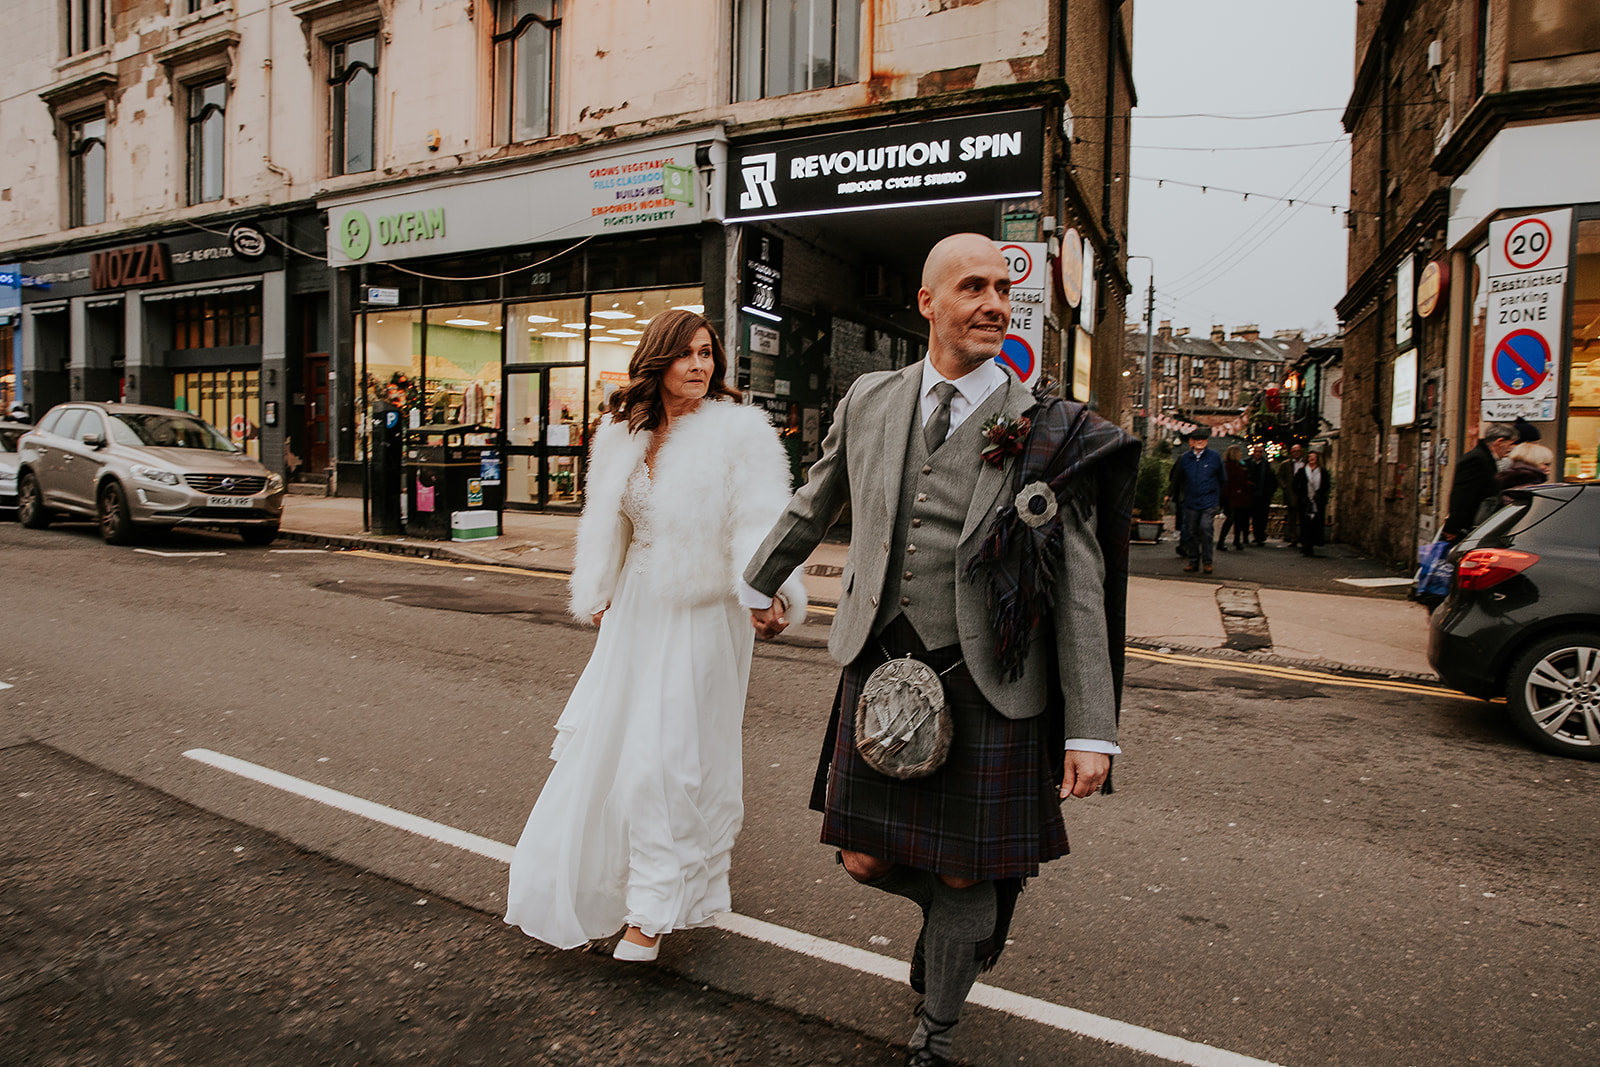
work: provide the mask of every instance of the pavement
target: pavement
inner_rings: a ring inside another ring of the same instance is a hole
[[[1426,659],[1428,616],[1424,608],[1406,599],[1408,575],[1338,544],[1325,546],[1311,559],[1281,541],[1216,553],[1214,574],[1184,574],[1169,529],[1157,543],[1134,543],[1130,555],[1128,638],[1129,646],[1365,675],[1437,681]],[[552,575],[571,573],[577,518],[576,514],[505,511],[499,538],[466,542],[374,535],[366,531],[361,499],[287,495],[281,538],[304,543],[531,570]],[[849,539],[820,544],[804,567],[808,595],[824,618],[838,599]]]

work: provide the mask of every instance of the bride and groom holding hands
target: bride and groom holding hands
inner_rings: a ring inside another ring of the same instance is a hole
[[[928,358],[901,370],[864,375],[846,392],[806,484],[790,497],[787,458],[763,411],[742,405],[724,382],[726,353],[707,320],[687,311],[666,312],[650,322],[594,443],[570,589],[573,614],[601,626],[594,652],[558,722],[552,768],[512,859],[507,921],[559,949],[624,932],[613,953],[622,960],[654,960],[664,933],[705,925],[730,908],[729,859],[743,816],[740,729],[755,635],[769,639],[805,616],[800,567],[849,503],[852,537],[828,648],[843,669],[810,800],[823,817],[821,838],[855,881],[914,901],[924,914],[910,981],[924,997],[909,1044],[911,1064],[946,1064],[960,1011],[980,971],[998,958],[1023,881],[1069,850],[1060,801],[1092,794],[1104,785],[1116,747],[1131,490],[1139,443],[1077,403],[1035,396],[996,361],[1010,321],[1008,267],[989,239],[959,233],[937,244],[925,263],[917,307],[929,324]],[[939,677],[944,757],[901,777],[857,731],[857,709],[876,669],[909,655]]]

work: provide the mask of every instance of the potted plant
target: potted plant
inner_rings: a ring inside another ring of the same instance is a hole
[[[1134,503],[1135,517],[1132,533],[1133,540],[1146,543],[1160,542],[1164,526],[1164,491],[1168,475],[1168,463],[1164,457],[1154,454],[1147,454],[1141,462],[1136,478]]]

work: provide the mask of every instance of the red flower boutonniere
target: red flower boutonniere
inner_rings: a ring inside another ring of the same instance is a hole
[[[1008,457],[1019,454],[1024,448],[1032,421],[1025,415],[1013,419],[1002,414],[990,417],[981,428],[983,443],[980,453],[984,460],[993,466],[1000,467]]]

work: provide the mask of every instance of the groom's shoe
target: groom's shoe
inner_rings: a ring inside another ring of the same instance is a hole
[[[949,1067],[952,1061],[928,1051],[925,1047],[912,1051],[907,1062],[908,1067]]]
[[[926,971],[925,954],[924,950],[926,935],[927,914],[924,910],[924,923],[914,948],[912,959],[910,965],[909,983],[914,992],[921,995],[926,993],[925,983]]]

